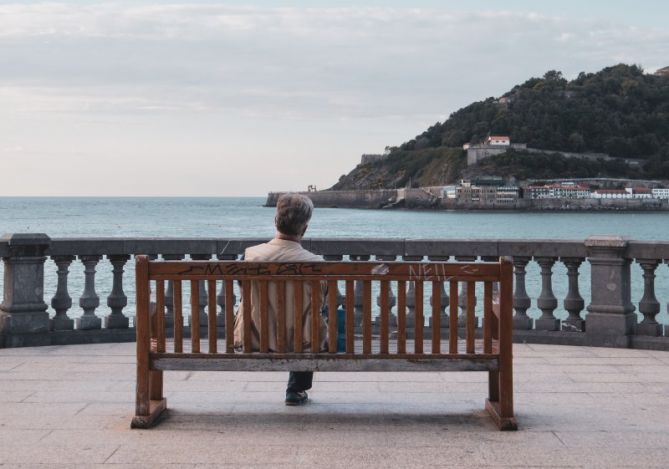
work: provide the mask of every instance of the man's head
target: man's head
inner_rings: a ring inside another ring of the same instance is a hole
[[[275,224],[278,232],[284,235],[296,237],[301,237],[305,232],[313,211],[313,204],[310,198],[303,195],[294,193],[286,193],[279,197],[276,207],[277,208],[275,220]]]

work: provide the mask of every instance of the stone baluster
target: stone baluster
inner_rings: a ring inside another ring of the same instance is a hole
[[[95,282],[96,266],[102,257],[101,255],[83,255],[78,257],[84,265],[84,271],[85,283],[84,290],[79,300],[79,304],[83,311],[83,315],[76,319],[76,327],[80,330],[87,330],[100,329],[102,325],[102,319],[95,315],[95,311],[100,304],[100,300],[95,288]]]
[[[439,312],[440,318],[440,329],[449,329],[449,315],[447,312],[449,305],[450,298],[446,291],[444,282],[440,282],[439,292],[438,292],[440,300],[440,308]],[[451,256],[429,256],[428,259],[435,262],[447,262]],[[431,306],[433,303],[433,297],[436,292],[432,291],[429,300]],[[429,327],[432,328],[433,320],[431,316],[429,322]],[[433,313],[431,307],[430,308],[431,314]]]
[[[458,319],[458,327],[461,328],[466,326],[466,310],[467,306],[468,286],[466,282],[460,282],[460,293],[458,297],[458,305],[460,309],[460,313]],[[455,256],[455,260],[459,262],[474,262],[477,260],[477,256]],[[477,301],[476,297],[474,297],[474,306],[476,305]],[[477,328],[478,326],[478,320],[477,322]]]
[[[226,295],[225,286],[225,282],[220,282],[221,286],[216,298],[217,304],[220,308],[217,315],[217,328],[223,329],[227,326],[225,323],[225,299]],[[216,259],[223,261],[234,261],[237,259],[237,255],[233,254],[218,254]],[[236,296],[233,291],[232,299],[233,309],[236,302]],[[229,325],[232,327],[234,325]]]
[[[563,258],[561,259],[567,268],[568,284],[568,292],[563,303],[565,310],[569,312],[569,316],[562,324],[562,330],[569,331],[580,332],[584,331],[585,321],[581,318],[580,313],[584,308],[584,300],[581,296],[579,290],[578,278],[579,274],[578,270],[584,259],[582,258]]]
[[[131,257],[128,255],[109,255],[108,257],[113,267],[113,283],[112,290],[107,299],[107,304],[111,309],[111,314],[104,318],[105,327],[109,329],[129,328],[129,318],[123,314],[123,309],[127,304],[127,297],[123,290],[123,280],[124,266]]]
[[[656,321],[655,317],[660,311],[660,304],[655,295],[655,271],[660,261],[653,259],[636,259],[643,270],[644,288],[643,296],[639,303],[639,310],[643,315],[643,319],[635,328],[635,333],[639,335],[658,336],[662,335],[662,326]]]
[[[515,280],[515,289],[513,299],[513,306],[515,310],[515,314],[513,317],[513,328],[519,330],[525,330],[532,329],[532,319],[528,316],[527,311],[531,305],[531,300],[528,295],[526,289],[526,267],[532,257],[520,256],[514,256],[513,260]]]
[[[631,280],[630,269],[631,259],[627,256],[628,242],[620,236],[591,236],[585,242],[589,261],[591,265],[591,304],[587,307],[588,313],[586,320],[586,344],[592,346],[619,347],[630,347],[630,337],[633,333],[636,320],[635,308],[631,301]]]
[[[73,255],[63,255],[61,256],[53,256],[52,258],[57,267],[57,289],[54,296],[51,301],[51,306],[56,312],[55,317],[50,321],[51,330],[57,331],[60,330],[73,330],[75,321],[67,316],[67,311],[72,307],[72,300],[68,291],[68,281],[69,267],[75,258]]]
[[[12,234],[3,236],[2,240],[8,244],[9,256],[4,258],[4,291],[3,300],[0,306],[0,347],[9,347],[47,345],[51,342],[47,333],[49,329],[49,316],[47,312],[48,305],[44,301],[44,264],[46,260],[46,252],[52,242],[46,234]]]
[[[208,300],[208,296],[206,286],[206,281],[202,280],[198,282],[199,288],[198,287],[199,301],[199,322],[202,335],[206,333],[208,326],[208,322],[206,310]],[[211,260],[211,254],[191,254],[190,256],[192,260]],[[195,314],[192,311],[191,314]]]
[[[542,288],[539,296],[537,300],[537,306],[542,312],[542,316],[535,321],[536,330],[554,331],[559,330],[559,321],[553,314],[558,304],[557,298],[555,296],[552,289],[552,268],[557,258],[551,257],[537,257],[536,260],[541,269]]]
[[[391,311],[396,305],[397,301],[392,286],[388,290],[388,304],[390,309],[389,320],[389,327],[393,328],[397,327],[397,316]],[[377,255],[376,258],[377,261],[386,262],[392,262],[396,261],[397,256],[393,255]],[[381,307],[381,296],[380,291],[377,296],[376,303],[379,308]],[[380,317],[377,317],[377,321],[375,321],[374,325],[377,331],[380,326]]]
[[[173,294],[174,290],[173,281],[169,280],[167,283],[165,294],[165,306],[166,310],[165,321],[166,328],[173,328],[174,324],[174,315]],[[173,260],[181,260],[185,258],[185,255],[181,254],[163,254],[162,257],[163,259],[168,261]]]

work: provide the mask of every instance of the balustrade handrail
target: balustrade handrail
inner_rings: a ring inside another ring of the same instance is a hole
[[[582,240],[544,239],[440,239],[418,238],[305,238],[302,243],[305,248],[317,253],[329,255],[464,256],[518,256],[587,257],[587,248]],[[45,254],[49,256],[66,255],[202,254],[221,255],[242,254],[246,247],[267,241],[268,237],[238,238],[193,238],[163,237],[159,238],[133,237],[73,237],[69,238],[51,238],[50,245]],[[669,241],[626,240],[628,258],[669,259]],[[9,256],[9,243],[7,239],[0,239],[0,259]]]

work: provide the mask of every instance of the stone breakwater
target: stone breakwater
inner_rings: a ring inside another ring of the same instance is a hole
[[[316,208],[391,209],[395,208],[418,209],[455,210],[489,210],[588,211],[669,211],[669,200],[665,199],[519,199],[512,202],[504,203],[462,202],[452,199],[448,199],[438,196],[434,190],[417,188],[413,189],[400,189],[327,191],[307,192],[299,192],[310,198]],[[274,208],[278,199],[284,192],[270,192],[267,197],[265,206]]]

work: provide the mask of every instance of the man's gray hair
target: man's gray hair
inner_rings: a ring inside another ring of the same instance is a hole
[[[276,227],[279,232],[286,235],[296,236],[300,236],[304,233],[313,213],[313,203],[310,198],[300,194],[294,193],[287,193],[280,196],[276,205],[277,210],[275,220]]]

